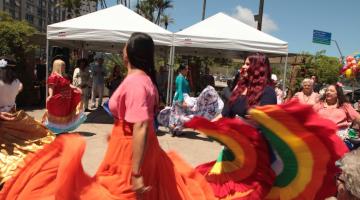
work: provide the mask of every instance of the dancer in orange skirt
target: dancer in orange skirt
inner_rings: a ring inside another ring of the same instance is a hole
[[[91,177],[85,173],[81,164],[81,158],[85,147],[83,139],[79,136],[69,134],[60,136],[51,144],[34,154],[27,157],[25,166],[18,171],[17,175],[8,181],[0,193],[0,199],[67,199],[84,199],[88,200],[95,199],[109,200],[118,199],[169,200],[204,200],[215,199],[212,190],[202,175],[183,162],[176,154],[166,154],[159,145],[153,126],[154,113],[158,103],[158,93],[155,83],[154,54],[154,44],[151,37],[142,33],[133,33],[123,51],[124,63],[128,70],[127,76],[110,99],[110,109],[116,121],[109,141],[109,145],[104,159],[95,176]]]

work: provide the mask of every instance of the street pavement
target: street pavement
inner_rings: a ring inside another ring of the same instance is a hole
[[[160,131],[158,134],[158,139],[161,146],[165,151],[175,151],[187,162],[194,167],[202,163],[208,162],[216,159],[218,154],[222,148],[220,144],[192,131],[186,131],[183,137],[171,137],[166,128],[160,126]],[[87,143],[85,152],[82,161],[85,170],[91,175],[95,174],[98,167],[104,156],[107,146],[107,138],[111,131],[113,123],[113,119],[101,108],[100,108],[89,113],[87,121],[74,131],[78,133],[84,137]],[[40,121],[42,116],[45,111],[44,109],[24,109],[31,116]]]

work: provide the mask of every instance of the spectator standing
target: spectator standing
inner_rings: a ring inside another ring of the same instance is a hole
[[[232,86],[233,82],[230,78],[228,81],[227,79],[227,87],[224,88],[221,92],[221,96],[224,102],[224,103],[228,103],[227,102],[229,99],[231,95],[232,90]]]
[[[122,79],[123,79],[121,74],[120,67],[118,64],[115,64],[111,75],[110,75],[109,79],[107,83],[107,87],[109,90],[109,98],[110,98],[122,81]]]
[[[302,82],[302,91],[295,94],[293,98],[297,98],[300,102],[300,103],[304,104],[313,105],[319,102],[320,96],[320,95],[313,90],[313,80],[309,79],[310,78],[305,78]]]
[[[210,71],[208,67],[206,67],[204,73],[204,75],[202,76],[200,84],[201,84],[201,90],[205,89],[208,85],[213,86],[211,87],[215,87],[215,81],[214,77],[210,74]]]
[[[157,82],[159,90],[160,100],[161,101],[164,103],[166,102],[166,95],[168,79],[168,72],[165,67],[166,66],[161,66],[157,75]]]
[[[98,107],[101,107],[102,103],[104,88],[104,81],[106,74],[106,70],[103,66],[103,64],[104,60],[102,56],[98,56],[98,57],[95,62],[95,63],[92,67],[91,71],[92,79],[92,87],[91,96],[92,108],[96,108],[96,99],[97,95],[99,97],[98,102]]]
[[[318,80],[316,76],[314,74],[312,77],[311,75],[311,79],[313,82],[313,88],[314,92],[319,93],[321,89],[321,85],[322,84],[318,83]]]
[[[85,111],[89,111],[88,108],[89,96],[91,85],[90,69],[89,68],[87,62],[87,60],[83,59],[79,59],[77,62],[77,67],[74,71],[73,78],[73,85],[81,89],[82,93],[82,100],[84,104]]]

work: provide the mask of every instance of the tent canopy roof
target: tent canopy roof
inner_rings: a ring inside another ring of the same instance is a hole
[[[248,51],[253,52],[257,51],[266,53],[287,54],[288,50],[288,43],[274,37],[256,29],[221,12],[210,17],[179,32],[175,33],[175,46],[184,47],[193,47],[215,49],[223,49],[239,51]]]
[[[47,39],[52,40],[63,40],[61,41],[68,40],[77,41],[113,43],[125,43],[133,32],[145,32],[152,36],[155,44],[170,46],[172,38],[172,33],[153,23],[124,6],[122,5],[117,5],[112,7],[105,9],[65,21],[49,25],[47,28]]]

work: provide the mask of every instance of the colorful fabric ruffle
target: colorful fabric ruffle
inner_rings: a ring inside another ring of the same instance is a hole
[[[216,161],[201,165],[196,169],[203,174],[211,185],[218,199],[268,199],[272,200],[279,199],[285,200],[296,199],[323,199],[335,195],[336,191],[334,176],[338,171],[334,163],[348,151],[346,146],[336,135],[336,125],[332,122],[322,118],[314,112],[311,106],[300,104],[297,100],[281,105],[271,105],[259,107],[250,110],[251,119],[259,125],[259,131],[239,119],[221,119],[216,122],[210,122],[204,119],[196,118],[185,124],[186,126],[194,129],[218,141],[225,146]],[[269,158],[273,160],[270,170]],[[275,181],[272,169],[276,174]],[[268,149],[273,152],[269,155]]]
[[[84,170],[81,163],[82,158],[85,148],[85,141],[81,136],[72,134],[67,134],[57,137],[55,141],[34,154],[30,154],[26,159],[26,165],[19,169],[15,176],[6,183],[0,193],[0,200],[30,200],[34,199],[81,200],[134,200],[138,199],[136,194],[132,189],[131,180],[132,164],[132,124],[120,122],[116,122],[114,127],[104,159],[93,177],[89,176]],[[174,153],[165,153],[160,147],[153,129],[149,129],[141,170],[145,185],[153,187],[151,190],[143,194],[141,199],[146,200],[210,200],[215,199],[211,189],[203,176],[197,172],[187,164]]]
[[[15,119],[10,121],[6,121],[0,120],[0,185],[6,181],[13,176],[18,167],[24,165],[24,158],[29,154],[37,151],[43,148],[43,145],[51,143],[55,138],[54,134],[41,124],[28,115],[23,111],[18,111],[15,115]]]
[[[80,102],[76,108],[70,115],[62,117],[58,117],[53,115],[48,111],[44,114],[43,121],[45,126],[50,130],[56,134],[67,132],[74,130],[80,126],[87,118],[87,117],[84,111],[82,102]]]
[[[197,167],[198,171],[205,176],[207,180],[213,188],[215,196],[219,199],[263,199],[271,189],[275,176],[271,168],[270,163],[268,147],[262,135],[258,133],[256,129],[243,121],[236,119],[229,119],[223,118],[215,122],[211,122],[203,118],[196,117],[184,125],[187,127],[192,128],[201,133],[220,142],[222,144],[226,146],[222,151],[216,161],[204,164]]]
[[[323,199],[336,194],[336,185],[333,177],[339,171],[335,166],[335,162],[343,156],[348,151],[346,146],[336,135],[337,126],[329,120],[321,118],[310,106],[301,104],[296,100],[285,104],[279,105],[273,105],[258,107],[249,111],[252,119],[259,123],[260,129],[269,142],[277,159],[273,164],[273,168],[277,175],[274,185],[266,199],[282,199],[286,200],[291,199]]]

